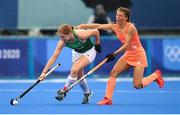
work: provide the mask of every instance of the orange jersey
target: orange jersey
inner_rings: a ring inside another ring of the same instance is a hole
[[[135,32],[131,40],[130,45],[122,57],[129,65],[134,66],[138,66],[147,67],[148,63],[147,65],[147,59],[145,51],[141,44],[138,33],[136,32]],[[123,45],[125,42],[125,35],[127,34],[128,30],[131,25],[132,24],[128,22],[125,28],[125,32],[123,33],[120,32],[120,29],[118,24],[114,24],[113,31],[114,31],[118,38],[122,43]]]

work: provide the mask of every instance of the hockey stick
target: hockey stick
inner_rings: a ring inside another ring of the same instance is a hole
[[[98,69],[104,64],[105,64],[108,59],[109,58],[105,58],[104,60],[97,65],[91,70],[86,74],[79,79],[71,85],[67,87],[67,89],[61,92],[61,90],[58,90],[57,94],[59,94],[54,98],[57,99],[58,101],[62,101],[70,90],[74,87],[85,78],[94,72]]]
[[[11,105],[15,105],[18,104],[18,103],[22,97],[26,94],[34,87],[42,80],[37,80],[33,85],[26,90],[19,96],[15,99],[11,99],[10,103]],[[46,73],[45,77],[46,77],[50,74],[58,67],[62,64],[59,63],[50,70]]]

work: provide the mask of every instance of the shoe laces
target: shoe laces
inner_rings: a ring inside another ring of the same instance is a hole
[[[66,87],[65,86],[62,90],[66,93],[68,92],[68,88]]]

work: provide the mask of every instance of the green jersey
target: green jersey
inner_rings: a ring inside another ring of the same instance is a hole
[[[94,45],[90,38],[88,39],[84,42],[83,41],[79,39],[74,30],[73,29],[73,34],[75,38],[76,39],[72,42],[69,42],[65,43],[65,46],[75,50],[76,52],[83,53],[87,51],[93,47]]]

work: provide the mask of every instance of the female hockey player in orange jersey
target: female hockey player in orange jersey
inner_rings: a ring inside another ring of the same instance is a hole
[[[109,54],[105,57],[108,58],[107,62],[114,60],[116,55],[121,52],[125,51],[124,55],[117,61],[110,73],[107,83],[106,93],[104,99],[98,102],[98,104],[103,105],[111,105],[112,103],[112,98],[114,91],[116,83],[117,76],[125,70],[126,70],[131,67],[135,68],[134,69],[133,78],[134,87],[138,89],[145,87],[151,83],[155,81],[159,86],[161,89],[164,85],[164,81],[160,70],[157,70],[153,73],[148,76],[143,78],[144,70],[144,68],[148,66],[147,63],[146,53],[144,49],[141,44],[138,33],[135,26],[130,22],[130,10],[126,8],[121,7],[117,9],[116,16],[116,23],[102,24],[82,24],[76,27],[79,28],[89,28],[104,29],[108,29],[113,30],[118,38],[122,43],[122,46],[114,52],[110,54]]]

